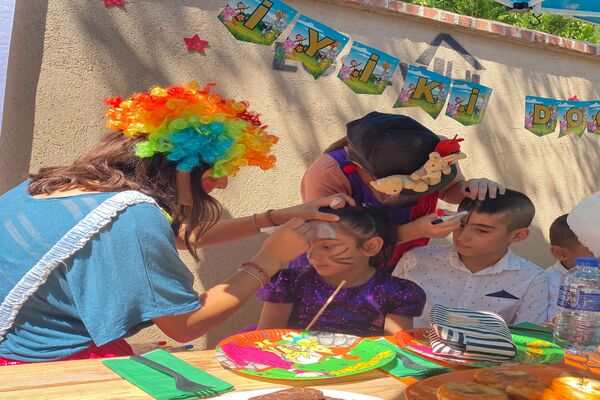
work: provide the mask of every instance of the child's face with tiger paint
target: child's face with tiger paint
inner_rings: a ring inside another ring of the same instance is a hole
[[[314,228],[315,235],[310,241],[311,246],[307,254],[309,261],[314,267],[319,275],[325,277],[338,277],[342,279],[352,280],[354,275],[370,270],[369,259],[379,252],[382,242],[381,238],[377,237],[368,240],[360,245],[355,235],[346,230],[340,223],[316,223],[326,226]]]

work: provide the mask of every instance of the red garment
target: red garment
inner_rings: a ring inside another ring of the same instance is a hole
[[[418,202],[411,210],[410,221],[413,221],[419,218],[432,213],[436,212],[437,203],[439,196],[439,192],[434,192],[419,198]],[[414,248],[426,246],[431,238],[423,237],[406,242],[398,243],[394,249],[393,253],[388,263],[388,267],[394,268],[404,253],[409,250]]]
[[[98,347],[94,345],[92,345],[86,349],[72,355],[64,359],[53,361],[80,360],[85,359],[108,358],[125,356],[129,356],[134,354],[132,349],[124,339],[120,339]],[[7,359],[0,356],[0,366],[23,364],[26,364],[30,362]]]

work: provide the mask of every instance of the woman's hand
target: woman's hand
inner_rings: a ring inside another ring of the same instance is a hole
[[[335,221],[339,220],[338,216],[331,214],[320,212],[318,208],[327,206],[336,209],[344,207],[347,205],[354,206],[356,205],[354,199],[345,194],[339,193],[294,206],[283,209],[275,210],[270,213],[272,221],[278,225],[284,223],[294,218],[300,218],[306,221],[312,220]]]
[[[434,238],[444,238],[453,231],[459,228],[461,223],[461,218],[453,218],[438,224],[432,224],[433,221],[439,218],[436,213],[432,213],[419,218],[411,222],[398,226],[399,242],[405,242],[423,237]]]
[[[251,260],[263,267],[269,275],[273,275],[280,269],[285,266],[291,261],[308,250],[310,246],[309,244],[312,228],[311,224],[299,218],[294,218],[274,231],[263,243],[257,254]]]
[[[474,179],[470,179],[461,183],[461,191],[464,197],[474,200],[478,200],[482,201],[486,199],[486,196],[493,199],[499,194],[501,195],[505,193],[505,188],[502,184],[486,178],[476,178]]]

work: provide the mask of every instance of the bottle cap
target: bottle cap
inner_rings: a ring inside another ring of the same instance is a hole
[[[578,268],[579,266],[588,267],[596,267],[596,268],[600,267],[600,261],[598,258],[586,257],[577,257],[575,261],[575,264]]]

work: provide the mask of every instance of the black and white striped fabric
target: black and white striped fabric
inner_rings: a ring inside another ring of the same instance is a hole
[[[485,311],[475,311],[463,309],[446,307],[441,305],[434,305],[430,317],[430,325],[429,338],[432,350],[436,354],[478,360],[503,361],[512,359],[516,354],[516,347],[512,340],[510,331],[504,320],[497,314]]]

